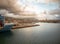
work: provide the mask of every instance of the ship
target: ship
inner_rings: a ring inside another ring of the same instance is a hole
[[[24,16],[20,16],[14,15],[14,17],[12,16],[8,16],[9,14],[8,15],[2,14],[0,12],[0,32],[4,32],[13,30],[23,28],[36,26],[38,26],[40,25],[36,23],[40,22],[34,17],[33,17],[27,16],[29,17]],[[4,13],[3,11],[2,13]]]
[[[11,30],[14,24],[12,23],[4,23],[5,20],[4,15],[3,17],[0,13],[0,32],[4,32],[9,31]]]

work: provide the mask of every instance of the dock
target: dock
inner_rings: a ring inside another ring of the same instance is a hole
[[[25,28],[29,27],[40,26],[39,24],[22,24],[24,25],[21,24],[16,26],[13,26],[12,30],[13,29]]]

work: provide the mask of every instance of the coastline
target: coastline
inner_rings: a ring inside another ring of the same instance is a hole
[[[19,25],[15,26],[14,25],[12,29],[14,29],[25,28],[29,27],[40,26],[39,24],[26,24],[22,25]]]

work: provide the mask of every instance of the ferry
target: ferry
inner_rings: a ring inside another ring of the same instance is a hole
[[[12,28],[14,24],[12,23],[4,23],[5,21],[4,15],[3,17],[0,13],[0,32],[10,31]]]

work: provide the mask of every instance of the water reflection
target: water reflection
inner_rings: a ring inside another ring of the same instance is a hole
[[[0,44],[5,44],[5,41],[6,43],[7,38],[12,37],[13,33],[10,31],[6,32],[0,32]]]

